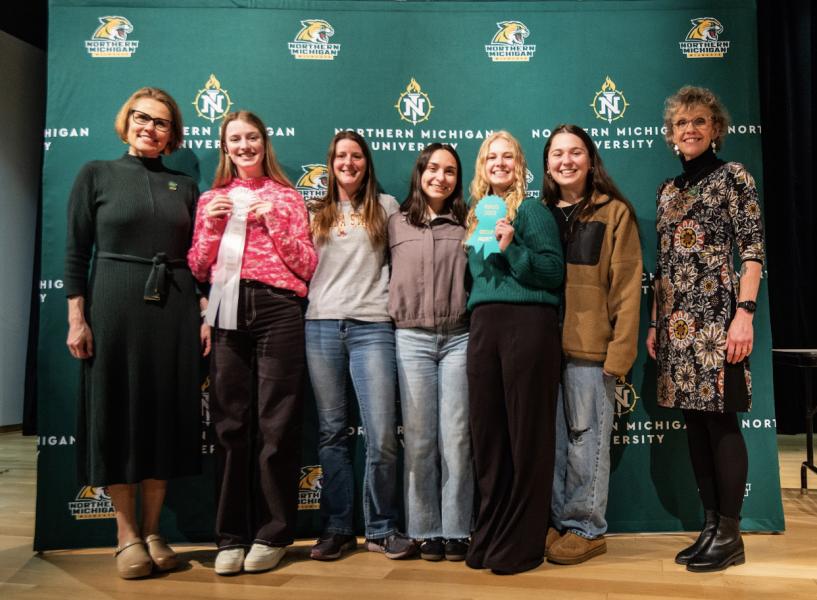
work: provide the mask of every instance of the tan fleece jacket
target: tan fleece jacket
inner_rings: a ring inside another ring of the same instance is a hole
[[[623,202],[601,195],[593,198],[597,210],[585,221],[577,222],[566,249],[565,310],[562,338],[564,352],[568,357],[599,362],[603,362],[604,371],[617,376],[623,376],[631,369],[637,353],[642,271],[642,256],[638,231],[634,217]]]

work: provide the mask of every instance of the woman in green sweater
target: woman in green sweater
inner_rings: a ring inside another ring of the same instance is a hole
[[[471,428],[475,473],[480,500],[471,546],[466,560],[469,568],[490,568],[495,574],[511,574],[532,569],[543,562],[553,472],[555,407],[560,371],[560,346],[557,309],[564,268],[558,230],[553,217],[540,201],[525,198],[526,162],[518,142],[505,130],[489,135],[480,148],[471,185],[471,206],[467,221],[469,252],[469,269],[474,281],[467,307],[472,311],[467,363]],[[470,237],[480,225],[477,217],[485,211],[477,208],[490,194],[504,200],[505,217],[498,220],[494,229],[499,251],[488,254],[485,248],[471,244]]]

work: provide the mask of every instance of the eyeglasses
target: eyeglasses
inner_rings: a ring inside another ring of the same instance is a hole
[[[698,117],[691,120],[684,119],[680,119],[672,124],[675,129],[681,130],[685,129],[688,125],[692,125],[694,129],[700,129],[704,127],[708,122],[709,118],[703,117]]]
[[[131,109],[130,114],[134,122],[139,125],[145,126],[152,122],[156,130],[162,132],[166,132],[170,131],[173,121],[166,119],[153,117],[148,114],[138,110]]]

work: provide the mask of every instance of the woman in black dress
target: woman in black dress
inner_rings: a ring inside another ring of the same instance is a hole
[[[138,90],[124,103],[115,120],[116,131],[129,148],[118,160],[89,162],[79,171],[69,199],[65,277],[69,327],[67,343],[72,356],[82,360],[77,433],[78,474],[83,484],[106,487],[114,505],[117,525],[117,566],[120,576],[127,579],[146,576],[154,569],[165,571],[177,566],[177,556],[157,532],[167,479],[200,472],[200,402],[198,356],[200,334],[207,354],[209,350],[209,330],[200,326],[195,282],[185,263],[199,190],[188,176],[166,168],[160,159],[182,145],[182,116],[175,101],[165,91],[147,87]],[[137,520],[135,504],[138,483],[141,487],[142,521]]]
[[[686,86],[666,100],[664,116],[667,142],[680,157],[684,173],[663,183],[658,190],[657,207],[658,253],[652,319],[647,339],[648,354],[658,361],[658,404],[682,409],[686,424],[690,457],[705,515],[704,529],[694,544],[678,553],[675,560],[692,572],[717,571],[745,561],[739,521],[748,468],[748,457],[736,414],[751,409],[751,380],[748,359],[753,343],[753,317],[764,258],[761,212],[754,180],[741,163],[721,161],[717,156],[728,128],[729,116],[717,97],[709,89]],[[733,249],[737,248],[742,264],[739,277],[733,262]]]

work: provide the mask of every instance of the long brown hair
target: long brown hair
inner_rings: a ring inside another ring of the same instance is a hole
[[[455,159],[457,170],[457,175],[455,187],[445,201],[444,206],[446,211],[450,211],[455,219],[460,225],[464,225],[467,209],[463,197],[462,170],[460,158],[454,148],[447,144],[431,143],[422,150],[415,163],[412,173],[408,194],[401,207],[401,211],[406,214],[407,222],[416,227],[420,227],[425,224],[428,202],[425,194],[422,189],[421,181],[432,155],[438,150],[445,150]]]
[[[526,161],[520,144],[510,133],[504,130],[499,130],[488,136],[481,145],[476,159],[474,176],[470,186],[470,207],[466,222],[467,233],[466,238],[471,235],[477,226],[478,220],[475,213],[476,207],[480,200],[492,191],[489,183],[485,175],[485,165],[490,146],[496,139],[504,139],[512,146],[514,157],[514,182],[504,195],[504,199],[507,211],[507,220],[512,223],[515,218],[518,208],[526,196]]]
[[[326,195],[313,205],[312,233],[317,245],[327,242],[331,228],[336,222],[339,212],[340,197],[337,180],[334,171],[334,162],[337,144],[342,140],[351,140],[359,145],[366,161],[366,172],[359,188],[350,200],[354,211],[360,210],[362,219],[373,247],[378,248],[385,245],[387,235],[385,210],[380,205],[378,197],[378,186],[371,154],[364,138],[355,131],[345,130],[335,134],[329,146],[327,158],[328,181]]]
[[[220,129],[220,144],[221,150],[213,184],[214,188],[227,185],[238,176],[237,170],[227,151],[227,125],[235,120],[241,120],[256,128],[261,134],[264,144],[263,174],[280,184],[294,189],[293,185],[289,180],[278,163],[275,153],[269,140],[266,127],[260,118],[250,111],[243,110],[229,113],[225,116]]]
[[[553,129],[543,151],[543,162],[545,175],[543,179],[542,190],[542,198],[546,205],[556,206],[562,196],[561,189],[548,172],[548,155],[551,144],[556,135],[564,133],[572,134],[580,138],[584,145],[589,156],[590,168],[586,179],[582,198],[575,208],[576,217],[574,221],[588,218],[594,211],[593,200],[593,193],[603,194],[621,201],[626,205],[635,221],[635,210],[618,188],[606,171],[601,158],[594,143],[587,133],[579,126],[572,124],[561,124]]]

